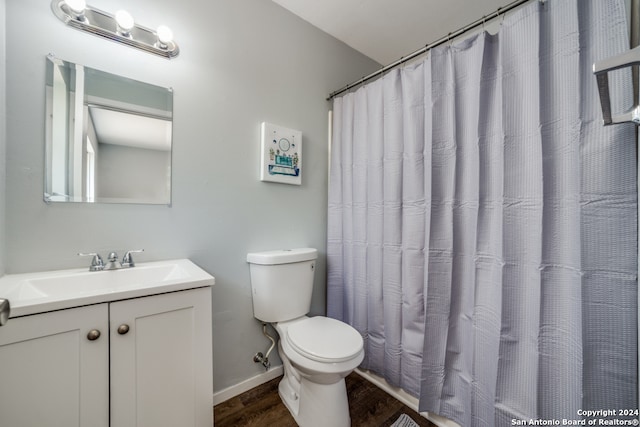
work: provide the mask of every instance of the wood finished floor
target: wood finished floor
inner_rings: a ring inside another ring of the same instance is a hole
[[[278,395],[278,384],[281,376],[220,404],[214,406],[214,427],[267,427],[271,426],[282,427],[295,427],[296,423]],[[403,413],[407,413],[420,427],[436,427],[432,423],[356,373],[352,373],[346,379],[347,390],[349,398],[350,415],[353,427],[383,427],[390,426]]]

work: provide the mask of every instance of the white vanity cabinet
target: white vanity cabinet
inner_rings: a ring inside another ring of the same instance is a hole
[[[120,427],[170,427],[178,426],[209,427],[213,425],[212,390],[211,287],[179,291],[13,318],[0,328],[0,426]],[[98,330],[101,336],[94,339]]]
[[[104,427],[109,426],[109,360],[108,329],[108,303],[10,319],[0,330],[0,425],[10,427],[35,426],[62,427],[95,426]],[[92,331],[102,331],[98,339],[90,340],[86,337]]]
[[[211,288],[202,288],[191,290],[121,301],[110,304],[111,382],[111,427],[211,427],[213,423]]]

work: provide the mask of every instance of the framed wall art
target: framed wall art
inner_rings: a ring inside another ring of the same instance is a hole
[[[281,183],[297,185],[301,185],[302,159],[302,136],[301,131],[291,129],[265,122],[261,123],[261,159],[260,180]]]

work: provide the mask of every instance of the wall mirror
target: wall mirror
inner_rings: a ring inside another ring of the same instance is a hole
[[[46,84],[46,115],[45,202],[135,203],[171,205],[171,170],[173,94],[171,89],[153,85],[65,61],[51,55],[47,56]]]

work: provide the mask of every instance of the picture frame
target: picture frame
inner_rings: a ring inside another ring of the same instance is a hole
[[[301,185],[302,179],[302,135],[301,131],[295,130],[269,123],[263,122],[261,125],[261,157],[260,180],[264,181],[296,185]]]

